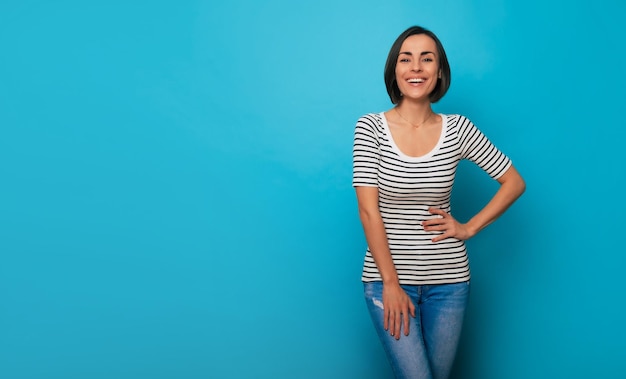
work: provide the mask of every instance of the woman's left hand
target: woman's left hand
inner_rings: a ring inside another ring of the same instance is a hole
[[[462,240],[466,240],[474,236],[466,225],[458,222],[452,215],[436,207],[429,207],[430,214],[442,216],[431,219],[422,222],[425,231],[439,231],[444,232],[431,240],[434,242],[438,242],[447,238],[456,238]]]

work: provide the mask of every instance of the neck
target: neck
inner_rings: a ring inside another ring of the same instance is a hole
[[[434,112],[432,111],[430,102],[410,102],[405,99],[395,107],[396,109],[404,120],[413,125],[420,125],[424,123]]]

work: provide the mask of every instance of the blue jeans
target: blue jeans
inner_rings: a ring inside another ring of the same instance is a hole
[[[432,285],[401,285],[416,307],[416,318],[410,317],[409,336],[404,336],[404,325],[399,341],[390,335],[389,331],[384,330],[383,321],[382,282],[368,282],[363,285],[368,309],[379,337],[382,343],[396,378],[427,379],[445,379],[449,376],[454,360],[462,327],[464,314],[469,295],[469,282],[454,284]]]

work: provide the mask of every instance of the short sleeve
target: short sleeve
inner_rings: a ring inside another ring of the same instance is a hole
[[[462,158],[467,159],[475,163],[494,179],[497,179],[505,173],[511,165],[511,160],[496,147],[469,119],[461,116],[459,120],[460,125],[459,132],[460,140],[462,151]]]
[[[354,187],[361,186],[378,187],[378,174],[380,154],[379,143],[376,132],[375,121],[369,114],[360,118],[357,122],[354,134],[353,155],[353,179],[352,184]]]

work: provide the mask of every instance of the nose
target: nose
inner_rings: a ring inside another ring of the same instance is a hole
[[[421,71],[421,64],[420,59],[418,59],[413,61],[413,66],[412,64],[411,70],[417,72]]]

